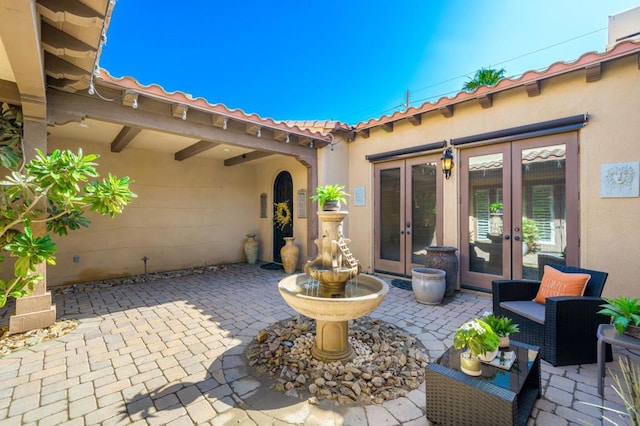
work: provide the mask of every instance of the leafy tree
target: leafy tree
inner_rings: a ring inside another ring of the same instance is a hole
[[[464,83],[463,88],[464,91],[473,91],[479,87],[484,85],[489,86],[493,86],[497,84],[500,80],[504,78],[505,70],[504,68],[498,70],[491,68],[483,68],[475,72],[474,78]]]
[[[0,183],[0,248],[15,258],[13,278],[7,281],[0,280],[0,308],[6,304],[8,297],[18,298],[27,295],[42,276],[36,273],[36,266],[42,263],[55,264],[56,247],[49,234],[54,233],[61,236],[67,235],[69,231],[89,226],[90,220],[83,215],[89,210],[113,217],[121,211],[136,195],[129,190],[129,177],[119,178],[110,174],[101,181],[89,181],[98,177],[95,161],[99,156],[95,154],[84,155],[80,148],[77,154],[67,150],[56,150],[48,155],[37,149],[35,158],[27,163],[24,156],[23,133],[23,119],[21,111],[4,104],[0,116],[0,163],[10,172]],[[34,235],[34,226],[45,226],[47,232],[41,236]],[[0,266],[5,257],[0,256]]]

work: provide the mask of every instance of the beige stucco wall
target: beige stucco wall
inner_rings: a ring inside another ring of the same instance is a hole
[[[581,266],[610,272],[604,296],[616,296],[623,293],[640,298],[640,265],[635,256],[640,246],[640,198],[601,198],[600,193],[600,170],[602,164],[640,160],[640,121],[637,116],[640,109],[640,73],[637,62],[637,55],[604,65],[601,81],[586,83],[584,70],[543,81],[541,96],[528,97],[524,88],[520,87],[494,95],[492,108],[484,109],[474,100],[456,105],[453,118],[445,118],[438,112],[430,112],[422,115],[422,125],[414,126],[406,120],[395,122],[393,133],[377,128],[371,129],[369,138],[358,137],[349,146],[349,188],[365,186],[367,198],[366,206],[350,209],[350,235],[353,240],[352,246],[365,267],[373,265],[373,167],[364,156],[408,147],[585,113],[590,117],[588,125],[579,131],[580,152],[579,157]],[[444,245],[459,246],[458,219],[459,180],[457,174],[460,168],[455,168],[451,180],[443,181],[444,205]],[[331,165],[326,164],[324,174],[331,174]],[[454,150],[455,159],[459,158],[459,150]],[[438,157],[442,152],[432,153]]]
[[[110,172],[119,176],[129,176],[135,182],[130,186],[138,196],[125,210],[123,214],[112,219],[89,213],[92,223],[89,228],[72,232],[66,238],[55,238],[58,246],[57,265],[48,267],[48,284],[52,286],[74,282],[81,282],[110,277],[133,275],[145,272],[142,257],[148,257],[147,268],[149,272],[174,270],[188,267],[240,262],[245,262],[245,256],[242,247],[248,233],[255,233],[260,244],[259,260],[271,261],[271,238],[273,182],[279,170],[288,170],[292,173],[295,189],[306,186],[306,169],[293,159],[280,156],[225,168],[222,161],[193,157],[183,161],[175,161],[172,152],[159,152],[136,149],[134,144],[120,153],[111,153],[108,145],[74,141],[57,141],[53,139],[49,142],[50,149],[67,148],[76,151],[81,144],[84,152],[100,154],[98,171],[102,174]],[[260,195],[263,191],[268,194],[267,219],[260,219]],[[306,222],[296,218],[294,233],[302,239],[306,239]],[[74,262],[74,256],[79,256],[79,262]]]

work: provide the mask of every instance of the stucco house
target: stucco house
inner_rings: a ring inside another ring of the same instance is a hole
[[[351,248],[366,272],[410,276],[411,268],[424,263],[425,245],[456,246],[460,261],[459,288],[489,291],[491,279],[531,277],[542,258],[610,272],[604,296],[640,296],[640,263],[634,258],[640,242],[640,199],[638,192],[640,153],[640,45],[637,41],[640,8],[610,18],[610,43],[603,53],[586,53],[573,63],[557,62],[540,72],[531,71],[499,83],[351,126],[333,121],[288,122],[259,117],[180,92],[169,93],[158,85],[144,86],[131,77],[117,78],[96,66],[115,2],[104,0],[76,0],[64,2],[0,0],[0,101],[21,106],[25,115],[25,135],[28,153],[35,148],[83,150],[100,154],[100,171],[130,176],[138,198],[115,220],[95,217],[91,226],[58,241],[57,265],[48,267],[46,282],[32,296],[19,301],[12,330],[33,328],[56,317],[46,287],[142,273],[146,257],[149,271],[163,271],[195,266],[245,261],[242,246],[246,234],[257,234],[261,262],[278,261],[283,236],[293,235],[300,249],[299,266],[314,255],[318,226],[315,204],[309,199],[318,184],[345,183],[351,196],[345,232],[353,240]],[[282,231],[273,222],[273,203],[288,202],[293,223]],[[449,147],[455,165],[448,179],[442,173],[440,158]]]

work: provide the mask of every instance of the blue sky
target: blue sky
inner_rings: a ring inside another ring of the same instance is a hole
[[[571,61],[590,51],[604,51],[607,39],[608,16],[640,4],[640,0],[482,0],[474,2],[463,0],[335,1],[245,1],[189,0],[180,2],[137,0],[119,0],[115,6],[99,65],[116,77],[131,76],[143,84],[157,83],[169,91],[182,91],[231,108],[280,120],[337,120],[351,124],[399,111],[408,89],[412,106],[454,95],[480,67],[505,68],[507,76],[517,76],[530,69],[543,69],[557,61]]]

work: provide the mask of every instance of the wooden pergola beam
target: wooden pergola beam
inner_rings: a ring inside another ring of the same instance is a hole
[[[141,131],[143,129],[128,126],[124,126],[116,137],[111,144],[111,152],[118,153],[122,151]]]
[[[175,153],[174,158],[177,161],[181,161],[213,148],[221,144],[214,142],[202,140],[193,144],[188,147],[181,150]]]
[[[248,153],[238,156],[230,158],[224,161],[224,166],[231,166],[263,158],[274,154],[270,152],[256,151],[252,152]]]

